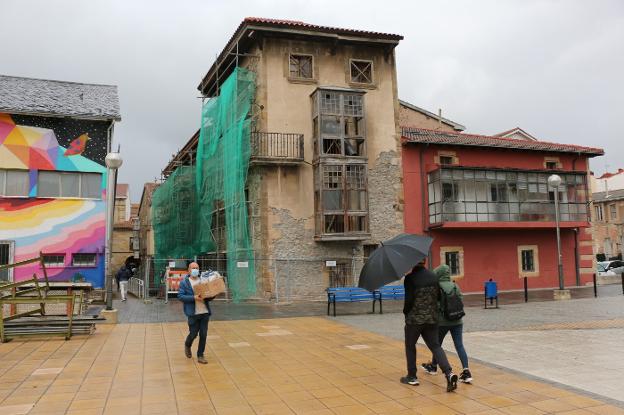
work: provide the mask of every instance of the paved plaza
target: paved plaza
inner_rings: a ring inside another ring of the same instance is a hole
[[[466,308],[464,341],[469,357],[498,366],[510,369],[548,381],[572,387],[610,399],[624,403],[624,389],[619,380],[624,372],[624,295],[608,296],[567,301],[554,301],[506,305],[498,309]],[[341,316],[339,320],[357,327],[373,331],[397,339],[403,339],[403,320],[401,314],[385,314],[372,319],[359,315]],[[449,335],[444,344],[446,350],[455,351]],[[612,287],[612,293],[618,293],[619,287]],[[481,377],[478,373],[474,373],[476,379]]]
[[[399,384],[398,379],[404,372],[403,342],[322,317],[298,317],[264,320],[215,321],[210,324],[207,352],[208,365],[200,365],[184,356],[182,344],[187,328],[182,322],[100,325],[96,333],[89,337],[75,337],[71,341],[45,340],[14,341],[0,345],[0,414],[275,414],[542,414],[546,413],[589,414],[624,414],[624,410],[578,393],[475,362],[473,370],[477,378],[473,385],[460,385],[456,393],[446,393],[443,376],[421,376],[421,385],[416,387]],[[419,349],[419,362],[429,354]],[[451,363],[458,368],[457,359],[451,358]]]

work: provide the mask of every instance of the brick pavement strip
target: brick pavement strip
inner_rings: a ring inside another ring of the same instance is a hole
[[[89,337],[78,336],[67,342],[58,339],[17,341],[0,345],[0,414],[225,414],[539,414],[556,412],[574,414],[624,414],[624,410],[576,393],[480,364],[473,365],[472,369],[478,377],[474,385],[461,385],[456,393],[447,394],[443,376],[421,376],[421,386],[415,387],[399,384],[398,379],[405,372],[402,342],[323,318],[299,317],[274,320],[211,321],[206,356],[210,364],[200,365],[184,356],[182,344],[187,328],[184,323],[123,324],[112,326],[100,325],[96,334]],[[458,367],[457,359],[451,358],[452,365]],[[428,353],[422,352],[420,358],[428,358]],[[250,346],[233,347],[245,343]]]

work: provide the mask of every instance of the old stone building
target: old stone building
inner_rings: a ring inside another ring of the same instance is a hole
[[[115,207],[112,239],[111,266],[114,274],[123,265],[129,262],[138,263],[138,240],[136,237],[134,227],[134,218],[136,218],[138,213],[138,205],[130,202],[129,184],[117,184],[116,188]],[[135,248],[136,248],[137,254],[135,259]]]
[[[602,256],[606,260],[617,257],[621,260],[624,253],[624,189],[619,189],[606,192],[597,192],[593,194],[593,202],[592,223],[594,235],[594,249],[597,255]]]
[[[267,19],[247,18],[240,25],[199,85],[199,89],[206,98],[219,97],[224,83],[236,68],[243,68],[254,74],[254,88],[249,141],[251,151],[246,186],[249,227],[258,297],[286,299],[323,296],[327,286],[355,284],[363,260],[378,243],[403,231],[399,113],[394,49],[403,36],[358,30],[326,27],[298,22]],[[212,266],[227,271],[226,263],[234,258],[234,248],[225,243],[228,227],[241,225],[227,222],[227,205],[216,199],[214,206],[201,206],[200,209],[212,209],[211,233],[216,243],[212,252],[196,252]],[[181,167],[194,165],[200,135],[198,131],[162,172],[166,178]]]

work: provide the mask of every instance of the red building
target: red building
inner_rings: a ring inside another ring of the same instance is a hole
[[[493,277],[501,290],[522,289],[524,276],[528,278],[528,288],[558,288],[556,229],[553,189],[548,187],[547,178],[555,172],[563,179],[559,190],[563,267],[566,287],[582,285],[592,280],[594,257],[589,223],[588,194],[588,158],[604,154],[601,149],[523,139],[486,136],[412,128],[402,128],[405,213],[405,232],[430,234],[434,239],[431,254],[432,265],[447,263],[464,291],[471,292],[483,291],[483,282]]]

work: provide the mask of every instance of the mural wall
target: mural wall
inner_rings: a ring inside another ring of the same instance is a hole
[[[105,210],[104,192],[106,180],[104,162],[108,122],[0,114],[0,173],[5,172],[4,188],[0,187],[0,243],[12,244],[13,263],[38,256],[40,252],[57,257],[58,262],[48,268],[48,275],[52,281],[89,281],[96,287],[102,287],[104,280]],[[42,197],[38,182],[54,189],[56,175],[43,181],[43,175],[59,171],[67,172],[96,173],[100,175],[65,175],[59,179],[59,189],[74,187],[77,194]],[[7,196],[9,180],[8,171],[28,173],[26,194],[18,196]],[[18,281],[32,277],[33,273],[41,275],[40,266],[36,264],[15,269],[11,279]],[[93,258],[92,262],[85,265],[85,258]]]

